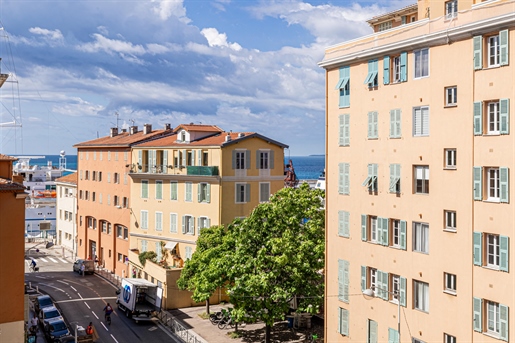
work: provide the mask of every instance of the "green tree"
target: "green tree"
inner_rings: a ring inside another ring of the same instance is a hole
[[[230,280],[228,287],[237,322],[245,317],[263,321],[266,325],[265,342],[269,343],[271,327],[277,319],[283,319],[289,308],[290,302],[295,295],[301,310],[312,309],[316,311],[322,303],[324,290],[323,276],[325,247],[325,213],[322,203],[325,193],[320,190],[310,189],[306,183],[297,188],[283,188],[271,197],[270,201],[259,205],[232,231],[236,245],[232,252],[229,272]]]

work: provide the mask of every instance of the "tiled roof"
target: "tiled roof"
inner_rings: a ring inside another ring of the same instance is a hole
[[[138,142],[157,137],[161,136],[165,134],[170,134],[173,132],[170,130],[153,130],[150,134],[145,134],[141,131],[131,134],[128,132],[122,132],[117,135],[113,137],[107,136],[84,142],[80,143],[74,145],[74,147],[99,147],[103,146],[108,147],[114,146],[123,147],[127,147]]]
[[[63,182],[77,185],[78,176],[78,173],[76,172],[64,176],[57,179],[56,178],[56,182]]]
[[[10,156],[2,154],[0,154],[0,160],[5,160],[14,161],[19,159],[11,156]]]
[[[174,130],[175,133],[181,129],[184,129],[188,131],[209,132],[222,132],[224,131],[220,128],[214,125],[208,125],[196,124],[190,123],[192,124],[181,124],[177,126]]]
[[[386,19],[388,17],[396,14],[400,12],[406,12],[411,10],[415,10],[418,8],[418,4],[412,4],[396,10],[373,17],[370,19],[366,21],[369,23],[374,22],[384,18]]]
[[[25,186],[22,184],[16,183],[9,179],[0,178],[0,191],[23,191],[25,190]]]

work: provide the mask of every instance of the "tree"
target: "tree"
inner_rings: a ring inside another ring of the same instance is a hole
[[[186,289],[193,292],[192,299],[197,302],[206,301],[206,312],[210,314],[209,305],[209,298],[215,292],[217,288],[224,286],[228,280],[227,276],[228,262],[229,264],[227,251],[231,251],[234,247],[233,236],[225,233],[233,226],[229,225],[227,230],[224,226],[214,226],[207,228],[203,228],[197,241],[197,248],[190,259],[186,261],[180,277],[177,281],[178,287],[182,290]]]
[[[266,325],[265,342],[270,343],[270,331],[276,319],[283,319],[289,308],[290,302],[296,295],[300,310],[316,309],[322,304],[324,289],[323,277],[325,246],[325,213],[322,203],[325,193],[320,190],[310,189],[306,183],[297,188],[283,188],[271,197],[270,201],[259,205],[233,230],[235,247],[231,254],[228,289],[234,308],[233,312],[238,322],[246,316],[256,320],[262,320]]]

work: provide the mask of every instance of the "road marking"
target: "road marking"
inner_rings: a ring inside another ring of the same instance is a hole
[[[78,291],[72,286],[69,287],[75,291]]]
[[[59,262],[55,259],[51,257],[47,257],[50,258],[48,259],[55,263],[57,263]]]
[[[117,343],[118,343],[118,342],[113,335],[112,333],[111,335],[112,339]]]
[[[154,331],[158,329],[157,326],[154,326],[150,328],[149,327],[148,331]]]
[[[64,284],[68,285],[70,284],[61,280],[58,280],[56,281]]]
[[[91,309],[89,305],[85,302],[83,303],[89,308],[87,309]]]
[[[44,262],[49,262],[47,260],[41,257],[38,259]]]
[[[118,298],[116,297],[106,297],[88,298],[82,298],[78,292],[77,294],[81,297],[80,299],[64,300],[59,301],[55,301],[55,303],[76,302],[79,301],[98,300],[113,300]]]
[[[99,317],[94,313],[96,312],[92,311],[93,314],[96,318],[98,321]]]
[[[80,298],[83,299],[81,295],[79,294],[81,293],[77,293]]]
[[[106,331],[110,331],[108,329],[102,321],[101,324],[104,328]]]
[[[66,260],[61,258],[57,258],[60,260],[64,263],[70,263]]]
[[[39,284],[42,285],[53,288],[59,291],[66,293],[63,289],[47,284],[43,283]]]

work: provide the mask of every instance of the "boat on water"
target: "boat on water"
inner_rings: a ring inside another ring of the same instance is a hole
[[[316,189],[320,189],[325,191],[326,185],[325,174],[325,170],[323,170],[319,176],[314,187]]]
[[[44,160],[46,156],[15,156],[19,159],[13,164],[13,174],[23,180],[23,184],[26,188],[27,196],[25,206],[25,234],[27,238],[54,238],[56,234],[56,180],[67,173],[65,152],[61,150],[59,162],[59,166],[53,166],[51,161],[46,161],[46,163],[31,163],[32,160]]]

